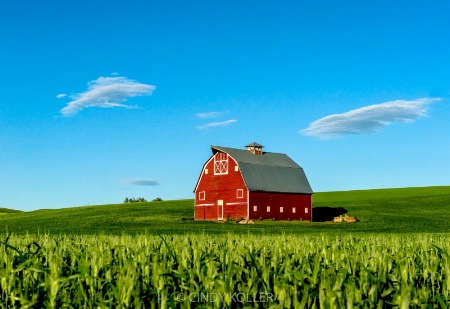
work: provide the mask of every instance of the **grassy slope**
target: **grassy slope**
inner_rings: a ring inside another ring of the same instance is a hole
[[[386,232],[450,232],[450,187],[427,187],[423,188],[409,188],[317,193],[314,197],[314,208],[313,215],[324,218],[331,213],[331,217],[335,211],[357,216],[360,221],[353,224],[335,224],[328,222],[287,222],[257,221],[255,225],[221,224],[213,222],[203,222],[183,219],[193,217],[193,200],[168,201],[162,202],[92,206],[50,210],[41,210],[0,216],[0,229],[4,230],[8,229],[17,234],[42,232],[79,234],[106,233],[150,233],[154,234],[203,233],[255,233],[259,234],[321,232],[367,232],[371,233]]]
[[[0,206],[0,216],[16,213],[21,213],[22,211],[5,208],[1,208]]]

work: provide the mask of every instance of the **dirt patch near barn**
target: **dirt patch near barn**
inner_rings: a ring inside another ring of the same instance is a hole
[[[241,219],[225,219],[227,220],[223,220],[215,221],[219,223],[237,224],[254,224],[254,222],[253,220]]]

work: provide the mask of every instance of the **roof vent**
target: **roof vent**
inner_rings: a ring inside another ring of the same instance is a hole
[[[259,155],[263,154],[262,148],[265,147],[255,142],[254,142],[245,146],[245,149],[249,151],[254,154]]]

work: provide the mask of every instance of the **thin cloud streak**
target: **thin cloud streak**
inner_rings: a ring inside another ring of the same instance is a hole
[[[203,119],[208,118],[212,118],[220,116],[223,113],[221,112],[203,112],[205,113],[200,113],[196,114],[197,117]]]
[[[312,122],[307,129],[299,131],[303,135],[327,139],[334,138],[349,134],[366,134],[376,132],[392,123],[401,122],[399,123],[411,122],[418,118],[426,116],[428,105],[433,102],[441,100],[440,98],[423,98],[410,101],[402,100],[392,101],[363,107],[340,114],[330,115]]]
[[[65,94],[61,93],[61,94],[56,95],[56,98],[63,98],[67,96],[67,94]]]
[[[222,122],[215,122],[206,124],[198,127],[198,129],[202,130],[215,127],[227,126],[233,123],[237,122],[237,120],[232,119]]]
[[[125,77],[101,77],[88,83],[88,89],[84,92],[69,96],[73,101],[69,102],[66,107],[62,108],[59,112],[64,116],[68,117],[74,115],[86,108],[93,107],[100,107],[104,108],[121,107],[129,109],[139,108],[137,106],[133,106],[122,104],[132,97],[150,95],[156,88],[155,86],[141,83],[128,79]]]
[[[146,186],[154,186],[159,185],[159,181],[158,180],[150,179],[130,179],[132,180],[128,180],[125,182],[129,185]]]

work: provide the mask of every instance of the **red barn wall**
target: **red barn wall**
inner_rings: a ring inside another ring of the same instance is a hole
[[[288,220],[301,220],[312,221],[312,195],[306,194],[289,194],[281,193],[259,192],[249,192],[249,219],[257,219],[261,218],[265,219]],[[266,209],[269,205],[270,210]],[[281,213],[281,206],[283,210]]]
[[[237,164],[232,157],[227,156],[227,173],[218,175],[214,175],[214,155],[205,165],[201,173],[200,178],[195,191],[195,211],[194,216],[196,220],[216,220],[229,217],[234,219],[241,218],[248,218],[247,209],[248,205],[247,200],[248,196],[248,192]],[[219,205],[221,200],[223,205]],[[216,155],[220,154],[219,151]]]

